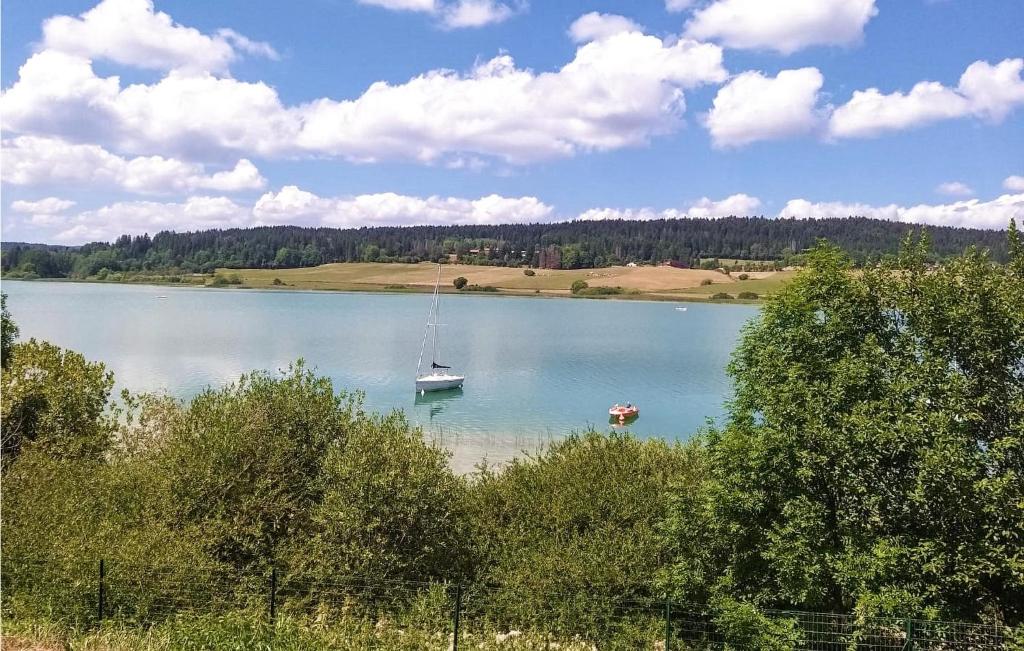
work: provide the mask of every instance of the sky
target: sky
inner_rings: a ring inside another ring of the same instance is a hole
[[[284,224],[348,227],[418,224],[547,222],[581,219],[758,216],[807,218],[858,215],[903,222],[1004,229],[1011,218],[1024,221],[1024,7],[1020,0],[307,0],[287,3],[256,0],[6,0],[0,8],[0,129],[2,136],[0,219],[3,240],[72,244],[112,240],[119,235]]]

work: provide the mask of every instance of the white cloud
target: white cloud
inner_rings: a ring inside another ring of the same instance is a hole
[[[112,187],[131,192],[155,194],[201,190],[213,190],[225,192],[260,189],[267,183],[253,163],[246,159],[239,160],[233,169],[207,174],[203,165],[157,156],[138,157],[127,159],[114,154],[97,145],[75,144],[58,139],[29,136],[20,136],[2,142],[3,159],[2,180],[13,185],[37,185],[65,183]]]
[[[432,13],[436,10],[437,4],[434,0],[358,0],[361,4],[380,7],[395,11],[415,11]]]
[[[821,124],[822,118],[817,108],[818,94],[824,80],[817,68],[809,67],[793,70],[783,70],[775,77],[767,77],[756,71],[748,71],[737,76],[719,90],[706,117],[705,124],[716,147],[738,147],[757,141],[778,139],[813,132]]]
[[[584,43],[603,38],[622,32],[642,32],[642,27],[627,17],[614,14],[602,14],[598,12],[590,12],[579,17],[572,23],[568,31],[572,40],[577,43]]]
[[[337,101],[326,97],[293,107],[283,106],[276,91],[267,85],[202,74],[172,72],[155,84],[136,84],[122,88],[118,77],[97,78],[88,60],[50,50],[36,53],[20,68],[18,81],[1,96],[3,127],[9,132],[57,135],[76,141],[99,142],[123,152],[144,153],[155,151],[184,158],[209,158],[227,153],[268,156],[327,155],[358,161],[397,159],[433,162],[465,154],[497,157],[515,163],[639,145],[679,127],[685,106],[683,90],[726,79],[720,47],[687,40],[664,41],[654,36],[629,31],[580,46],[574,59],[557,71],[539,73],[516,67],[511,55],[500,55],[464,73],[436,69],[398,85],[376,82],[357,99]]]
[[[852,98],[833,112],[829,127],[830,134],[837,138],[870,137],[884,132],[923,126],[937,121],[968,116],[974,116],[992,122],[999,122],[1018,106],[1024,103],[1024,81],[1021,77],[1024,59],[1005,59],[994,66],[985,61],[975,61],[965,70],[955,90],[933,81],[923,81],[913,86],[909,93],[895,92],[884,95],[877,87],[854,92]]]
[[[525,7],[525,0],[521,0],[517,5],[518,9],[497,0],[452,0],[447,2],[440,0],[358,0],[362,4],[375,6],[395,11],[419,12],[434,15],[438,18],[441,26],[448,29],[473,28],[503,22]]]
[[[306,223],[342,227],[354,227],[380,225],[528,223],[546,220],[552,213],[552,208],[534,197],[510,198],[492,194],[475,200],[434,196],[424,198],[388,193],[371,194],[340,198],[323,198],[294,186],[286,186],[277,193],[268,192],[257,201],[252,213],[259,223]]]
[[[1003,180],[1003,187],[1008,190],[1020,192],[1024,192],[1024,176],[1012,175]]]
[[[627,209],[605,208],[595,208],[584,211],[575,219],[586,220],[635,220],[676,219],[685,217],[702,218],[718,218],[730,216],[751,216],[757,213],[762,204],[759,199],[742,193],[738,193],[717,201],[704,197],[698,200],[685,210],[672,208],[660,210],[649,208]]]
[[[442,22],[445,27],[451,29],[480,27],[491,24],[503,22],[515,14],[514,10],[508,5],[492,0],[460,0],[445,7],[442,12]]]
[[[974,190],[964,183],[957,181],[943,182],[936,187],[936,192],[950,196],[970,196],[974,194]]]
[[[252,221],[248,210],[225,197],[197,196],[180,203],[162,203],[146,201],[119,202],[98,209],[85,211],[75,215],[52,220],[40,226],[47,226],[52,234],[48,236],[48,240],[69,244],[77,244],[94,241],[111,241],[122,234],[156,233],[162,230],[184,231],[234,227],[247,225]]]
[[[180,202],[126,201],[71,215],[57,215],[75,204],[51,198],[38,202],[15,202],[18,212],[53,216],[48,220],[33,220],[33,225],[46,228],[48,240],[72,244],[93,241],[110,241],[122,234],[156,233],[162,230],[184,231],[280,224],[349,228],[367,226],[430,224],[493,224],[549,221],[553,215],[553,208],[534,197],[505,197],[493,194],[475,199],[436,196],[418,197],[389,193],[368,194],[346,197],[321,197],[294,186],[286,186],[277,192],[267,192],[251,206],[242,205],[226,197],[194,196]]]
[[[76,202],[55,197],[48,197],[43,199],[34,201],[20,200],[13,201],[10,208],[16,212],[28,214],[45,214],[50,215],[63,212],[73,207]]]
[[[779,213],[779,217],[818,218],[860,216],[899,222],[971,228],[996,229],[1005,229],[1011,218],[1020,219],[1024,212],[1024,194],[1006,194],[989,201],[971,199],[936,205],[923,204],[907,207],[891,204],[884,206],[876,206],[860,203],[826,202],[813,203],[805,199],[790,200]]]
[[[732,216],[752,216],[757,214],[762,204],[758,198],[741,193],[738,193],[717,202],[706,197],[702,198],[691,206],[686,212],[687,216],[691,217],[710,218]]]
[[[255,42],[231,30],[225,29],[212,36],[203,34],[199,30],[174,23],[168,14],[155,11],[152,0],[104,0],[77,18],[60,14],[43,22],[43,48],[90,59],[105,59],[129,66],[163,70],[180,69],[194,72],[203,71],[226,73],[230,63],[239,56],[236,50],[277,59],[277,54],[268,44]]]
[[[665,7],[668,12],[681,12],[689,8],[693,4],[695,0],[665,0]]]
[[[861,41],[866,23],[878,13],[873,0],[745,0],[716,0],[706,7],[695,12],[693,18],[686,23],[685,36],[699,40],[716,40],[728,47],[739,49],[770,49],[786,54],[814,45],[849,45]]]

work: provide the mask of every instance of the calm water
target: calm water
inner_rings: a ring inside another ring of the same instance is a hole
[[[413,383],[430,297],[425,295],[226,290],[81,283],[11,281],[2,283],[23,338],[42,338],[104,362],[115,374],[119,388],[166,392],[186,399],[209,385],[221,385],[252,369],[278,369],[301,357],[341,388],[364,390],[368,408],[377,410],[404,409],[414,422],[456,451],[456,465],[471,464],[484,456],[497,461],[578,428],[608,428],[607,408],[615,402],[632,401],[641,407],[641,417],[628,428],[637,434],[686,439],[709,418],[720,418],[731,384],[724,370],[743,323],[757,315],[757,307],[689,304],[685,312],[670,303],[487,297],[442,295],[441,358],[468,376],[462,392],[416,396]]]

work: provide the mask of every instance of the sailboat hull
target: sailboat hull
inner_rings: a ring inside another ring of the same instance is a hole
[[[445,374],[432,374],[416,378],[416,392],[427,392],[438,391],[462,387],[465,376]]]

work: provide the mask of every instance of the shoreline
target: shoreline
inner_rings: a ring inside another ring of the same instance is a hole
[[[0,277],[1,282],[51,283],[60,282],[64,283],[164,287],[203,290],[267,292],[369,294],[430,294],[434,289],[426,287],[412,286],[390,288],[385,285],[369,284],[364,288],[357,287],[337,288],[302,288],[289,285],[260,287],[243,284],[216,287],[204,284],[165,282],[153,280],[127,281],[69,278],[41,278],[29,279]],[[700,303],[704,304],[758,306],[763,304],[770,295],[764,295],[756,299],[716,299],[690,295],[672,296],[650,292],[629,293],[606,295],[574,295],[551,290],[538,292],[534,291],[497,288],[494,292],[457,290],[453,288],[443,288],[439,293],[455,296],[476,296],[496,298],[531,298],[585,300],[632,301],[667,303]]]

